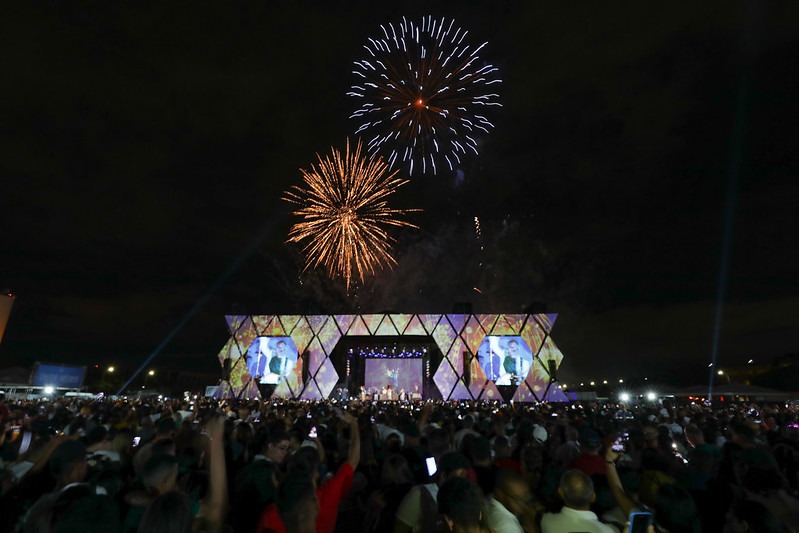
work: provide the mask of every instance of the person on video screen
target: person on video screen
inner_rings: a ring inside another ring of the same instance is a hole
[[[276,345],[275,354],[269,362],[269,370],[271,373],[283,376],[287,375],[293,368],[294,364],[293,360],[289,356],[289,351],[285,341],[279,340]]]
[[[501,371],[500,358],[491,348],[489,343],[486,342],[481,345],[478,355],[480,364],[486,375],[486,379],[490,381],[496,381],[500,376]]]
[[[503,366],[506,372],[515,376],[520,380],[525,379],[529,371],[531,365],[530,361],[526,359],[519,346],[518,341],[513,339],[509,341],[505,354],[505,358],[503,362]]]
[[[267,369],[267,363],[268,357],[263,348],[263,344],[261,339],[256,339],[256,341],[250,349],[250,353],[248,355],[248,368],[250,375],[254,378],[259,378],[263,376]]]

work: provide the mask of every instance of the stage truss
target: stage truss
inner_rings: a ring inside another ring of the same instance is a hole
[[[550,335],[557,314],[362,314],[358,315],[228,315],[226,319],[231,336],[218,355],[220,365],[224,366],[225,360],[230,359],[229,379],[221,382],[217,395],[222,397],[255,398],[260,396],[259,388],[250,374],[245,355],[257,337],[290,337],[303,357],[298,358],[291,372],[277,384],[272,396],[283,398],[326,399],[340,379],[330,357],[339,341],[346,336],[398,337],[407,336],[428,336],[438,347],[443,355],[442,362],[433,371],[433,381],[445,400],[473,399],[503,400],[494,381],[488,381],[476,355],[478,348],[486,336],[517,336],[522,338],[533,354],[533,360],[526,378],[518,384],[512,398],[516,402],[567,401],[565,394],[551,379],[549,368],[553,361],[556,370],[564,357]],[[303,364],[308,364],[307,372],[303,372]]]

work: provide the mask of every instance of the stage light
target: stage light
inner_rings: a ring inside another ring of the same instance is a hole
[[[607,380],[603,380],[603,384],[607,385],[608,383],[608,381]]]
[[[594,386],[595,384],[594,380],[593,382],[592,380],[590,383],[591,386]]]
[[[109,366],[107,370],[109,373],[113,373],[115,371],[115,367],[113,366]]]
[[[623,379],[619,379],[619,381],[618,381],[620,384],[625,382],[624,381]]]
[[[154,370],[150,370],[148,373],[148,375],[152,377],[153,376],[155,375],[155,371]]]
[[[620,394],[620,400],[623,402],[628,402],[630,399],[630,394],[625,392]]]
[[[721,376],[725,374],[724,373],[723,370],[719,370],[717,373],[717,375]]]
[[[650,401],[655,401],[657,397],[657,395],[653,392],[648,392],[646,395],[647,399]]]
[[[43,390],[44,392],[44,394],[49,395],[53,394],[55,391],[54,387],[52,386],[45,386]]]

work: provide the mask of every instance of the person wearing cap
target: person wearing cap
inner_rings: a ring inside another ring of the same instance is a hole
[[[435,482],[413,486],[400,504],[397,511],[393,529],[394,533],[424,532],[436,530],[441,525],[436,523],[438,518],[438,510],[437,499],[439,487],[452,477],[466,477],[470,465],[466,457],[457,452],[446,452],[437,461],[437,469]]]
[[[602,441],[598,433],[590,428],[585,428],[580,433],[580,455],[569,463],[569,469],[578,469],[590,476],[597,475],[606,475],[607,467],[605,460],[600,454],[602,447]]]

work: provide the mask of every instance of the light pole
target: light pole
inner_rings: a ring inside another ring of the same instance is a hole
[[[155,375],[155,370],[151,369],[152,370],[149,370],[146,377],[145,378],[145,388],[147,388],[149,384],[149,380],[151,380]]]
[[[105,372],[102,376],[100,385],[104,392],[107,387],[112,387],[112,381],[113,375],[115,371],[115,367],[112,365],[108,366]]]

